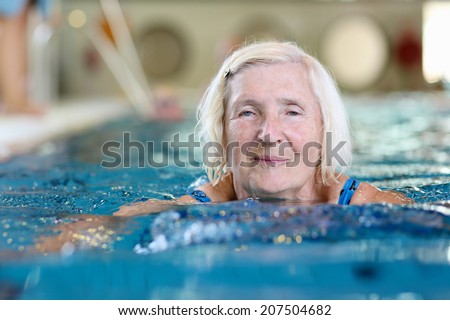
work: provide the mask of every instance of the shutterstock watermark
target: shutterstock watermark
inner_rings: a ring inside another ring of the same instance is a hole
[[[148,166],[158,168],[167,167],[173,165],[180,167],[216,167],[220,165],[224,156],[228,154],[228,158],[237,156],[240,161],[239,166],[250,168],[255,167],[263,161],[267,166],[277,166],[281,164],[287,167],[294,167],[302,163],[309,167],[316,167],[325,160],[327,166],[331,165],[334,159],[341,166],[347,165],[339,153],[348,141],[340,141],[334,146],[332,142],[332,134],[327,131],[325,152],[321,152],[323,147],[318,141],[305,142],[300,151],[294,152],[292,142],[270,143],[263,141],[271,141],[269,135],[260,141],[250,141],[242,143],[231,141],[225,147],[217,142],[208,142],[202,146],[200,142],[195,140],[195,134],[187,135],[187,140],[182,140],[179,132],[175,134],[172,141],[144,141],[132,140],[130,132],[124,132],[121,141],[107,141],[102,147],[103,160],[100,165],[105,168],[129,168],[133,166],[143,168]],[[324,159],[319,155],[326,155]]]

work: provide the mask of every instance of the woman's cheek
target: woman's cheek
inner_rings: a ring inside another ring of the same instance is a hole
[[[237,134],[239,133],[239,126],[236,120],[232,120],[234,121],[230,121],[227,127],[227,140],[229,143],[231,139],[236,139]]]
[[[232,122],[231,122],[229,126],[228,127],[228,141],[229,143],[234,142],[244,143],[245,142],[254,140],[254,128],[249,123],[245,121],[236,120]]]

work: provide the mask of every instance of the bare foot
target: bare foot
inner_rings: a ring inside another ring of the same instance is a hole
[[[28,101],[23,102],[9,103],[5,103],[3,110],[3,113],[10,114],[26,114],[36,116],[42,116],[46,114],[48,109],[44,106],[33,103]]]
[[[174,122],[178,122],[184,120],[184,113],[180,106],[174,104],[171,104],[167,105],[163,105],[157,106],[157,110],[156,119],[160,121]]]
[[[156,89],[154,95],[156,114],[156,120],[169,122],[174,121],[176,122],[184,120],[184,112],[180,102],[180,97],[173,88],[167,86],[163,86]]]

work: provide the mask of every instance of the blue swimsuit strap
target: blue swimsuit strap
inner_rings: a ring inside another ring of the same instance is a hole
[[[357,179],[349,178],[345,183],[343,189],[341,190],[339,199],[338,204],[344,205],[348,205],[350,202],[354,194],[360,183]]]
[[[350,202],[352,198],[360,183],[357,179],[349,178],[345,183],[343,189],[341,190],[339,199],[338,204],[344,205],[348,205]],[[187,193],[187,194],[191,196],[195,199],[200,202],[205,203],[211,202],[211,200],[203,191],[199,190],[194,190]]]
[[[199,190],[194,190],[187,193],[187,194],[195,199],[200,202],[204,203],[211,202],[211,200],[203,191]]]

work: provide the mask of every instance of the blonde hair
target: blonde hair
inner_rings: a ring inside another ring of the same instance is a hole
[[[217,184],[222,174],[229,170],[226,165],[227,161],[225,129],[225,117],[229,92],[229,84],[233,76],[249,66],[259,64],[265,65],[270,64],[291,62],[303,64],[306,70],[311,89],[320,108],[323,126],[322,135],[321,162],[319,166],[322,182],[327,185],[338,180],[337,172],[343,173],[350,164],[352,156],[351,151],[351,144],[348,119],[341,97],[334,80],[318,60],[308,54],[294,43],[290,42],[271,42],[261,42],[243,46],[230,55],[224,62],[217,74],[213,79],[198,105],[197,114],[197,133],[203,144],[210,142],[219,143],[222,149],[220,155],[208,157],[208,163],[213,162],[215,164],[206,166],[208,178],[213,185]],[[345,165],[340,165],[336,158],[328,159],[328,151],[334,149],[341,141],[346,143],[339,149],[339,155]],[[331,145],[326,136],[327,132],[331,133]]]

